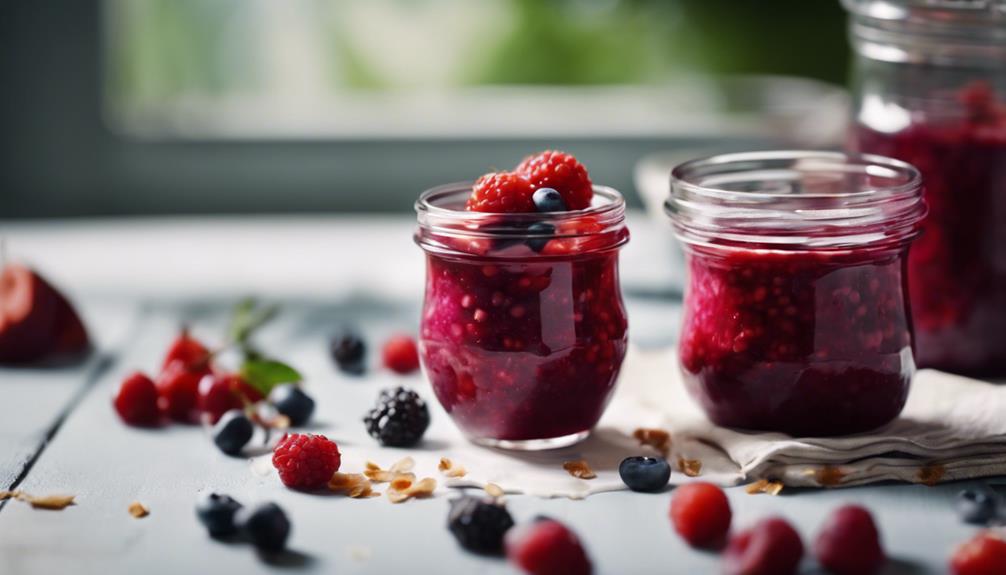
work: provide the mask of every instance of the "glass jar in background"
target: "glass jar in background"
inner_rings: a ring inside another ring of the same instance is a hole
[[[619,286],[618,251],[628,241],[624,201],[616,190],[595,185],[593,205],[581,211],[497,214],[465,211],[465,202],[471,191],[471,183],[442,186],[423,193],[416,205],[419,223],[415,239],[427,255],[427,279],[420,331],[421,359],[437,398],[461,430],[476,443],[512,449],[534,450],[566,446],[584,439],[599,420],[611,396],[627,346],[627,320]]]
[[[851,15],[850,34],[856,57],[854,78],[855,114],[850,139],[851,150],[899,158],[916,166],[922,173],[930,212],[909,259],[912,310],[917,336],[917,353],[920,366],[979,376],[1006,376],[1006,3],[1002,0],[973,1],[909,0],[843,0]]]
[[[870,430],[893,420],[903,408],[915,369],[906,279],[908,250],[925,213],[919,173],[910,165],[893,159],[828,152],[783,151],[730,154],[687,162],[673,169],[666,209],[686,253],[688,271],[679,354],[685,384],[713,422],[723,426],[815,436],[839,435]]]

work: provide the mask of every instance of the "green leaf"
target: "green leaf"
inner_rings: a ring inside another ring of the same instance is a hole
[[[254,299],[248,298],[240,302],[235,308],[228,332],[231,341],[241,345],[247,342],[253,332],[275,317],[278,311],[278,306],[274,305],[259,307]]]
[[[246,359],[239,370],[243,379],[266,396],[275,386],[286,383],[296,383],[302,381],[302,376],[296,369],[282,362],[268,359]]]

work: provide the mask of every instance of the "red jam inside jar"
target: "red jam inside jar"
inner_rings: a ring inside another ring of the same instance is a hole
[[[595,185],[593,206],[581,211],[542,213],[489,214],[464,211],[464,200],[471,188],[462,184],[436,188],[423,194],[416,206],[420,225],[415,239],[427,254],[427,278],[420,332],[421,358],[437,399],[465,434],[481,444],[520,449],[539,449],[571,444],[584,438],[601,416],[613,390],[627,346],[627,321],[619,287],[618,250],[628,239],[622,199],[616,191]]]
[[[685,384],[713,422],[724,426],[808,436],[838,435],[871,430],[892,420],[902,411],[915,368],[912,349],[913,333],[907,297],[907,253],[925,211],[918,173],[909,165],[885,158],[821,152],[761,152],[729,155],[686,163],[675,169],[667,209],[685,248],[689,272],[679,353]]]
[[[917,335],[919,365],[978,376],[1006,376],[1006,217],[1006,108],[986,83],[974,83],[958,93],[959,106],[952,118],[916,115],[905,128],[886,133],[863,125],[856,126],[853,146],[862,151],[898,158],[916,166],[923,175],[930,212],[923,224],[924,232],[913,248],[909,261],[912,309]]]

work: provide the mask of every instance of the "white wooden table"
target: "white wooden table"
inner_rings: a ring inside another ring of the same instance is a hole
[[[446,529],[447,496],[397,506],[297,493],[251,471],[246,460],[222,457],[199,428],[178,426],[152,431],[127,428],[117,421],[109,400],[123,373],[139,367],[153,370],[182,320],[210,338],[220,331],[230,306],[243,295],[281,302],[284,312],[262,335],[264,348],[300,367],[319,405],[314,430],[333,433],[356,424],[380,388],[402,381],[377,371],[361,380],[335,371],[326,352],[328,335],[344,323],[360,326],[373,344],[392,330],[416,329],[423,278],[422,258],[411,240],[412,218],[304,217],[85,222],[0,223],[12,253],[34,264],[74,296],[99,344],[99,352],[86,365],[62,370],[0,368],[0,490],[15,486],[30,493],[75,493],[79,504],[61,512],[34,510],[16,501],[0,505],[0,574],[267,573],[290,571],[337,573],[514,573],[503,561],[477,557],[461,551]],[[836,490],[789,490],[779,497],[746,495],[742,489],[728,490],[738,527],[769,514],[784,514],[809,540],[826,514],[841,502],[856,501],[875,510],[892,561],[885,573],[943,573],[950,550],[976,530],[958,522],[950,506],[954,494],[968,484],[940,486],[886,485]],[[581,534],[600,573],[717,573],[717,556],[688,549],[671,530],[666,514],[670,496],[622,492],[594,496],[582,501],[509,496],[510,511],[519,522],[541,513],[565,519]],[[640,345],[665,345],[673,340],[680,310],[670,294],[669,243],[664,228],[634,213],[629,222],[634,235],[621,262],[633,341]],[[245,502],[276,500],[293,520],[292,553],[273,563],[262,562],[248,547],[209,540],[193,515],[195,493],[205,488],[225,492]],[[125,509],[135,499],[149,506],[152,515],[137,521]],[[434,412],[434,427],[449,424],[442,412]],[[407,382],[426,390],[419,375]]]

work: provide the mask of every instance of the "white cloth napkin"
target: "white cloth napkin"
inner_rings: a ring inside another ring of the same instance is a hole
[[[522,493],[548,497],[582,498],[595,493],[625,489],[617,470],[622,459],[631,455],[654,455],[654,448],[640,446],[632,434],[638,427],[659,428],[672,433],[672,484],[692,481],[676,467],[678,458],[701,461],[700,479],[728,486],[760,479],[778,480],[789,486],[843,486],[890,480],[924,483],[1006,474],[1006,387],[924,369],[915,378],[906,408],[899,419],[873,432],[836,438],[795,438],[775,433],[748,433],[721,428],[709,423],[684,388],[673,351],[633,351],[626,358],[617,393],[596,431],[585,441],[569,448],[535,453],[510,452],[475,446],[462,436],[428,393],[434,421],[421,448],[408,450],[380,448],[364,435],[340,438],[343,454],[343,472],[360,472],[369,459],[386,468],[407,455],[414,459],[416,475],[436,477],[441,487],[483,487],[492,482],[508,493]],[[563,469],[563,462],[585,459],[598,477],[589,480],[573,477]],[[447,478],[437,470],[441,456],[468,470],[463,478]],[[256,474],[273,473],[267,457],[252,461]]]

